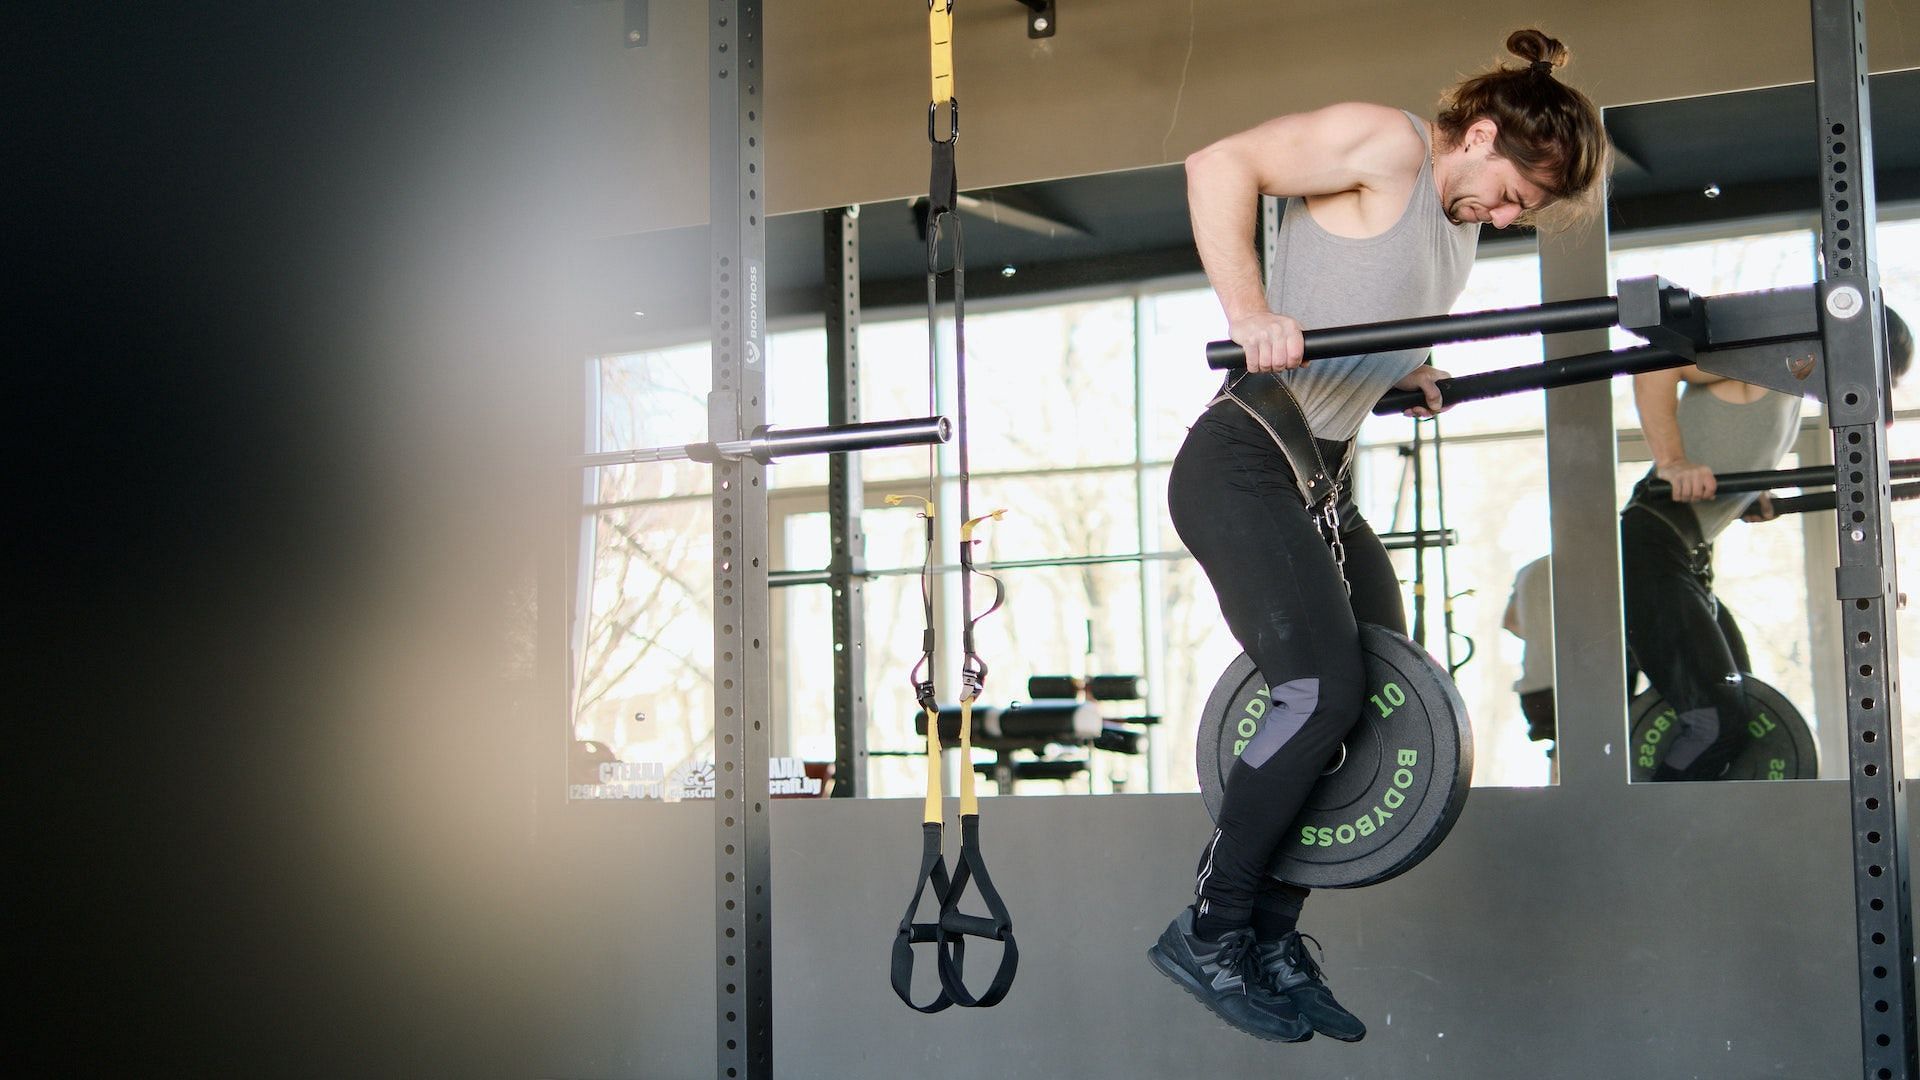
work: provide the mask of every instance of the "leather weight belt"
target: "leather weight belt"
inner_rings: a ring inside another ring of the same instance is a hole
[[[1344,477],[1353,458],[1354,440],[1346,440],[1338,471],[1329,469],[1299,403],[1285,383],[1274,373],[1242,373],[1230,376],[1209,406],[1224,400],[1232,400],[1269,434],[1290,466],[1304,502],[1334,552],[1344,580],[1344,553],[1340,540],[1340,525],[1337,507]]]
[[[1697,514],[1691,507],[1668,499],[1657,499],[1647,493],[1647,486],[1655,477],[1651,472],[1637,483],[1621,513],[1637,508],[1655,517],[1671,529],[1687,552],[1691,571],[1710,590],[1713,578],[1712,561],[1713,543],[1704,537]]]

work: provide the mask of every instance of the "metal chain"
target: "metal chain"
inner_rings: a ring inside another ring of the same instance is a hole
[[[1350,596],[1353,586],[1345,573],[1345,551],[1341,536],[1338,502],[1342,486],[1339,480],[1334,480],[1332,490],[1315,515],[1316,523],[1323,538],[1330,550],[1343,583]]]

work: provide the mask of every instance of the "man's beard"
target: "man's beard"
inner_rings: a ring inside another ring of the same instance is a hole
[[[1445,214],[1450,222],[1456,225],[1472,223],[1464,220],[1459,216],[1459,209],[1468,197],[1459,193],[1461,188],[1479,176],[1482,166],[1477,162],[1464,162],[1457,166],[1449,179],[1448,190],[1442,192],[1442,201]]]

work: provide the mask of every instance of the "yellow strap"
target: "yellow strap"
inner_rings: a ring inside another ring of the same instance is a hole
[[[978,806],[975,788],[975,775],[971,758],[971,719],[973,698],[962,700],[959,736],[961,773],[960,784],[960,815],[978,815]]]
[[[937,106],[949,101],[953,98],[952,15],[948,5],[941,0],[932,0],[929,11],[931,90],[930,102]]]
[[[927,779],[923,823],[943,824],[943,797],[941,777],[941,749],[938,728],[938,717],[936,711],[926,710],[927,738]]]
[[[970,519],[963,523],[960,533],[962,544],[971,542],[975,527],[990,519],[997,520],[1003,519],[1008,510],[1004,509],[995,509],[986,515]]]

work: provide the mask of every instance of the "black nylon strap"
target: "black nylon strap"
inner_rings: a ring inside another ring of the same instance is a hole
[[[932,143],[929,189],[929,220],[951,212],[957,204],[957,176],[954,141]]]
[[[892,951],[891,982],[896,995],[911,1008],[922,1013],[937,1013],[955,1004],[955,999],[946,988],[949,947],[939,921],[916,924],[913,919],[923,895],[931,884],[935,900],[944,915],[952,889],[942,854],[942,826],[936,823],[923,823],[923,853],[918,881],[899,927]],[[912,1000],[913,945],[934,942],[938,951],[938,964],[943,990],[937,997],[923,1006]],[[951,942],[952,963],[956,969],[964,962],[964,940]]]
[[[962,843],[939,922],[943,940],[940,950],[939,973],[945,996],[962,1007],[992,1007],[1004,999],[1013,982],[1018,966],[1018,948],[1012,932],[1010,915],[986,869],[979,845],[979,820],[977,815],[961,816]],[[975,997],[964,984],[964,940],[967,935],[1004,943],[1001,961],[986,990]],[[970,881],[990,914],[986,918],[961,913],[957,907]]]

